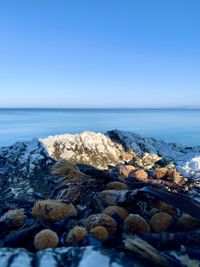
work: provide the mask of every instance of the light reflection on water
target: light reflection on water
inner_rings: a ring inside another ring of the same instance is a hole
[[[66,133],[79,133],[86,130],[98,132],[104,132],[113,129],[118,129],[135,132],[145,136],[153,137],[164,140],[168,142],[174,142],[191,146],[200,145],[200,110],[161,110],[157,109],[153,110],[146,109],[112,110],[107,109],[103,110],[95,109],[97,110],[67,109],[0,109],[0,146],[9,145],[17,141],[28,140],[37,137],[45,137],[52,135]]]

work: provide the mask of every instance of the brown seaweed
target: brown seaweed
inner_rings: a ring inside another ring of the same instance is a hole
[[[15,248],[22,247],[31,249],[32,248],[33,238],[34,234],[40,230],[42,229],[42,225],[35,221],[36,220],[30,220],[32,221],[28,222],[25,226],[18,230],[14,232],[12,232],[1,241],[0,246],[3,247],[11,247]]]
[[[141,188],[143,186],[150,186],[148,185],[157,186],[163,186],[167,187],[171,190],[182,193],[186,191],[186,189],[184,185],[180,185],[176,183],[159,179],[150,179],[148,178],[146,182],[131,181],[131,179],[128,180],[128,184],[130,188],[135,188],[133,187]]]
[[[148,194],[159,199],[189,214],[199,220],[200,220],[200,203],[193,199],[185,195],[178,193],[171,192],[157,188],[156,188],[148,186],[147,187],[143,187],[143,188],[138,190],[138,193],[143,193]]]

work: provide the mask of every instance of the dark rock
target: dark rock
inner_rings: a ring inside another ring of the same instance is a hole
[[[122,267],[133,267],[131,266],[139,267],[146,266],[143,262],[133,257],[128,254],[114,250],[108,249],[96,249],[90,246],[81,248],[75,247],[63,247],[55,249],[48,249],[35,253],[30,253],[23,249],[14,249],[4,248],[0,249],[0,266],[3,267],[21,266],[28,267],[38,267],[45,266],[58,267],[62,266],[77,267],[82,267],[86,266],[89,267],[93,267],[95,262],[95,267],[115,267],[113,266]]]

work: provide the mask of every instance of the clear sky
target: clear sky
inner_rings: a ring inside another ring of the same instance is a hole
[[[200,106],[200,0],[194,0],[0,0],[0,107],[97,107],[134,107],[175,107]]]

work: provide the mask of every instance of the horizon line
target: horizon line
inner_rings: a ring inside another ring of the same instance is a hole
[[[161,110],[172,109],[182,109],[187,110],[196,109],[200,109],[200,106],[195,106],[197,107],[0,107],[0,110],[7,109],[43,109],[52,109],[69,110],[78,110],[76,109],[83,110],[119,110],[131,110],[148,109],[157,109]]]

